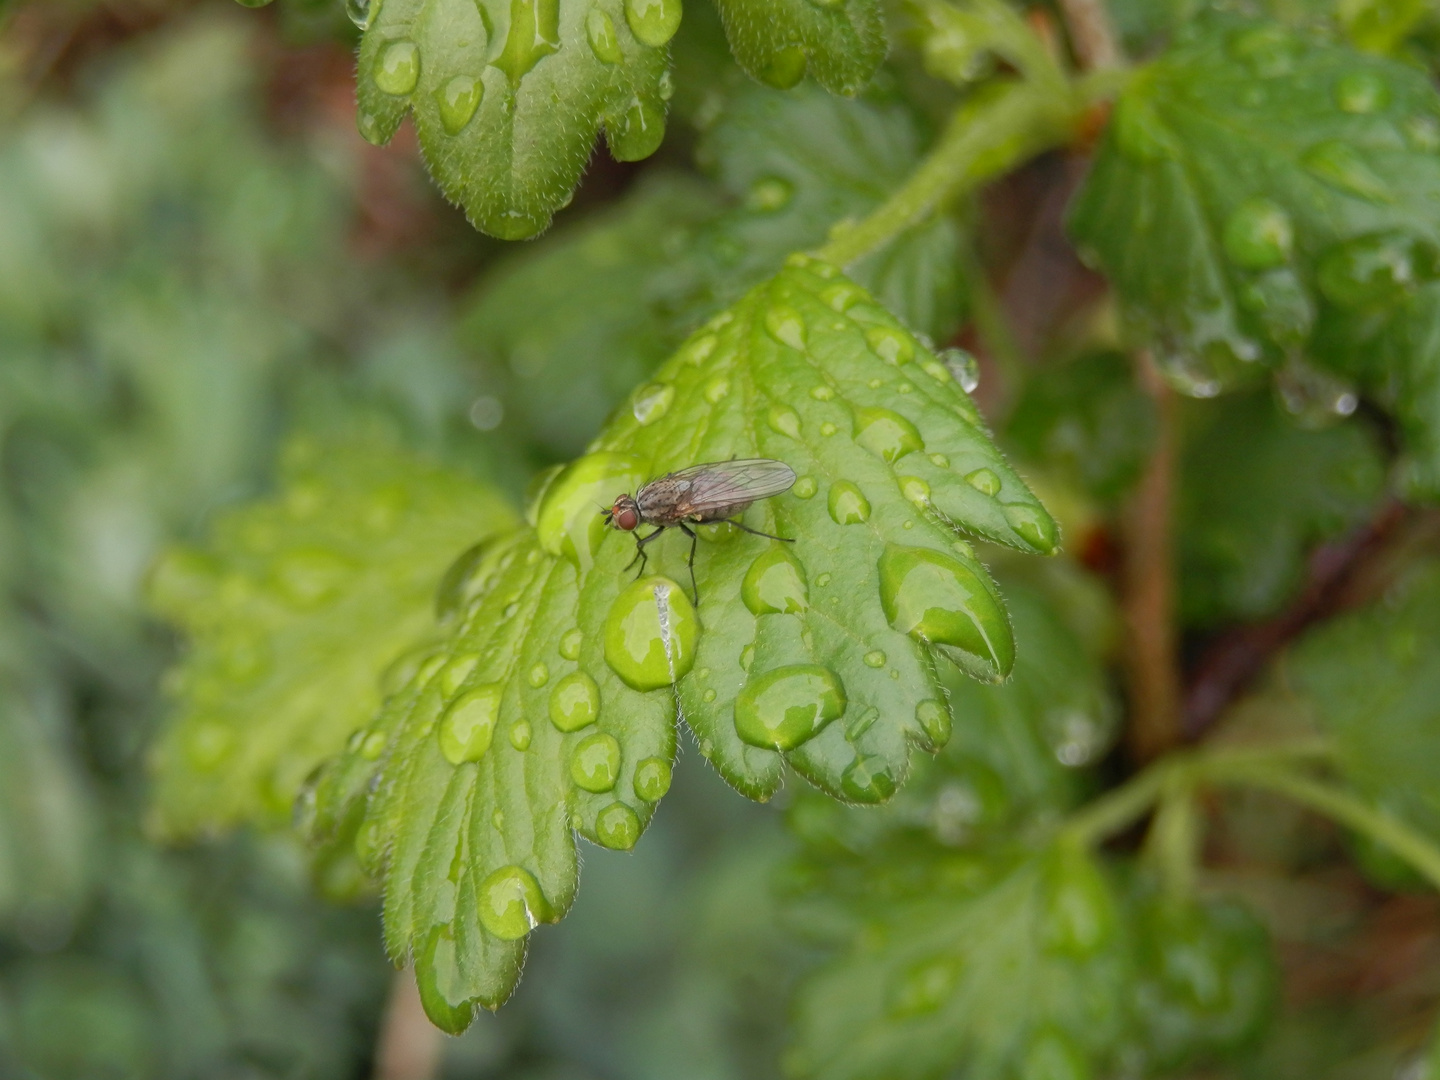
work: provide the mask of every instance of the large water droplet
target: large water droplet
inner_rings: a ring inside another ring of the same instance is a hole
[[[601,62],[610,65],[622,63],[624,57],[613,21],[608,13],[597,5],[591,7],[586,18],[586,29],[587,39],[592,51]]]
[[[750,187],[746,200],[746,207],[754,212],[763,213],[771,213],[779,211],[789,204],[794,195],[794,185],[787,179],[775,176],[758,178]]]
[[[671,384],[655,383],[643,387],[634,395],[632,409],[633,415],[642,426],[651,424],[662,417],[667,413],[675,398],[675,389]]]
[[[639,818],[633,809],[621,802],[616,801],[608,805],[596,815],[596,835],[602,845],[608,849],[629,851],[638,841],[641,830]]]
[[[669,791],[672,777],[672,766],[665,758],[651,757],[643,760],[636,765],[633,781],[633,786],[636,796],[647,802],[657,802]]]
[[[601,451],[578,459],[564,469],[546,491],[536,518],[537,535],[542,548],[552,554],[565,556],[587,571],[592,566],[594,556],[609,529],[597,508],[611,505],[619,494],[636,492],[647,479],[642,466],[634,457]]]
[[[743,580],[741,595],[746,607],[755,615],[781,613],[796,614],[808,608],[808,588],[803,567],[785,544],[774,544],[751,564]]]
[[[793,439],[799,439],[801,431],[801,426],[799,417],[795,410],[787,406],[773,406],[767,413],[767,424],[774,431]]]
[[[609,733],[597,732],[580,741],[572,753],[570,763],[570,775],[576,785],[586,791],[600,793],[611,790],[617,781],[621,763],[621,749],[617,740]]]
[[[638,161],[650,156],[663,141],[665,130],[665,110],[650,100],[636,95],[631,100],[622,115],[606,117],[607,142],[612,156],[618,161]]]
[[[1003,513],[1011,528],[1028,544],[1042,554],[1050,554],[1055,550],[1058,539],[1055,523],[1047,513],[1035,507],[1023,504],[1013,504],[1004,506]]]
[[[1347,73],[1337,83],[1335,89],[1335,103],[1345,112],[1355,114],[1367,114],[1383,110],[1390,102],[1390,89],[1385,80],[1374,71],[1358,70]]]
[[[950,374],[966,393],[973,393],[978,387],[980,380],[980,370],[978,360],[966,350],[958,348],[948,348],[939,353],[939,358],[948,370]]]
[[[875,803],[884,801],[894,794],[897,785],[886,761],[881,757],[860,755],[841,774],[841,789],[852,800],[863,803]]]
[[[494,937],[508,941],[521,939],[539,923],[554,917],[535,876],[518,865],[509,865],[496,870],[484,879],[478,889],[478,913],[482,925]]]
[[[559,50],[559,0],[510,0],[510,12],[509,27],[502,52],[493,62],[494,66],[505,72],[513,87],[540,59]]]
[[[453,766],[480,760],[490,748],[502,698],[502,685],[493,683],[474,689],[459,697],[449,705],[438,727],[438,740],[443,755]]]
[[[1313,176],[1339,191],[1376,203],[1387,203],[1394,200],[1386,181],[1372,170],[1356,148],[1343,140],[1335,139],[1322,142],[1309,149],[1302,157],[1302,164]]]
[[[577,731],[594,722],[598,717],[600,706],[600,691],[594,680],[583,671],[576,671],[566,676],[558,682],[550,694],[548,704],[549,715],[555,727],[564,732]]]
[[[929,483],[922,478],[910,476],[901,476],[898,481],[902,496],[919,508],[926,508],[930,505],[931,489]]]
[[[804,48],[799,45],[791,45],[776,51],[772,56],[768,65],[760,74],[761,81],[777,89],[788,90],[797,85],[804,76],[808,61]]]
[[[418,991],[426,1016],[441,1030],[457,1035],[464,1031],[474,1019],[477,1001],[465,998],[467,983],[459,969],[451,927],[447,924],[432,927],[416,957],[415,972]]]
[[[952,729],[952,719],[949,707],[940,700],[923,700],[916,706],[916,718],[924,732],[930,748],[937,751],[947,744],[950,738]]]
[[[397,96],[409,95],[414,89],[419,79],[421,61],[418,46],[411,41],[394,41],[385,46],[381,52],[373,70],[373,79],[377,87],[386,94]]]
[[[866,340],[877,356],[889,363],[897,366],[913,359],[914,353],[914,346],[908,335],[887,326],[877,326],[866,330]]]
[[[1322,293],[1335,304],[1350,308],[1376,308],[1399,303],[1419,282],[1435,279],[1437,272],[1437,254],[1413,236],[1399,232],[1385,232],[1360,237],[1332,247],[1322,255],[1317,270],[1317,282]]]
[[[871,512],[870,504],[856,484],[846,480],[840,480],[831,485],[828,498],[828,509],[831,517],[837,524],[846,525],[863,523],[869,520]]]
[[[1001,482],[999,477],[991,470],[987,468],[980,468],[966,475],[965,479],[975,489],[985,495],[993,497],[997,495],[1001,489]]]
[[[764,318],[765,327],[770,336],[778,342],[798,351],[805,351],[807,337],[805,324],[798,311],[788,305],[782,304],[774,304],[766,312]]]
[[[751,745],[781,750],[793,749],[816,735],[828,724],[843,714],[847,703],[843,685],[838,677],[828,669],[814,665],[794,665],[775,669],[748,681],[736,699],[734,710],[736,731],[740,738]]]
[[[979,662],[981,671],[993,677],[1005,677],[1014,663],[1014,641],[1003,605],[983,577],[983,571],[947,554],[929,549],[888,545],[879,562],[882,607],[892,627],[921,641],[956,648]]]
[[[876,407],[857,409],[855,413],[855,441],[859,445],[888,462],[892,463],[907,454],[923,449],[923,440],[913,423],[891,410]]]
[[[636,38],[644,44],[656,48],[663,46],[673,37],[681,22],[683,13],[681,0],[625,0],[625,13],[627,22]]]
[[[670,685],[693,667],[699,625],[693,606],[679,585],[667,578],[652,575],[635,582],[618,596],[607,615],[604,630],[604,652],[607,663],[626,684],[640,692]]]
[[[458,691],[479,662],[480,655],[474,652],[460,653],[449,660],[439,672],[437,684],[443,696],[448,699]]]
[[[958,983],[961,970],[961,962],[955,957],[940,957],[925,960],[913,965],[902,973],[889,994],[890,1012],[896,1016],[912,1016],[933,1012],[950,999]]]
[[[451,78],[434,93],[443,128],[450,135],[456,135],[466,127],[475,114],[483,98],[484,88],[481,79],[462,74]]]
[[[346,0],[345,8],[347,16],[356,27],[363,32],[368,29],[371,21],[372,0]]]
[[[1223,231],[1223,243],[1227,256],[1236,265],[1247,270],[1265,270],[1282,264],[1289,259],[1293,243],[1293,228],[1290,217],[1279,205],[1268,199],[1256,197],[1245,201],[1230,216]]]

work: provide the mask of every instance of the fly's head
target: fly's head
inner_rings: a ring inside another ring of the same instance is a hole
[[[630,532],[636,529],[641,522],[641,516],[636,502],[633,497],[628,494],[624,494],[617,497],[612,507],[603,511],[603,516],[607,524],[621,531]]]

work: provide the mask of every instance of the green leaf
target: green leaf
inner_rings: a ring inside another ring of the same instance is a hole
[[[603,125],[611,155],[624,162],[651,155],[663,139],[668,88],[668,40],[680,23],[680,0],[597,0],[580,6],[551,0],[385,0],[366,31],[360,50],[358,76],[359,128],[368,141],[387,143],[408,111],[413,111],[427,165],[446,196],[463,207],[476,228],[504,239],[521,239],[544,231],[555,211],[568,202]]]
[[[152,605],[186,630],[191,650],[169,680],[178,705],[155,750],[158,823],[169,832],[187,834],[246,821],[284,821],[307,774],[371,717],[379,705],[381,674],[430,632],[435,580],[466,544],[513,522],[513,514],[495,492],[375,437],[325,442],[302,438],[292,441],[285,453],[282,493],[274,500],[246,505],[218,518],[206,547],[173,549],[156,568],[151,583]]]
[[[1433,831],[1440,830],[1440,796],[1434,782],[1435,761],[1440,760],[1440,570],[1429,564],[1380,604],[1335,619],[1311,632],[1294,650],[1288,667],[1295,684],[1310,702],[1319,724],[1335,741],[1338,765],[1355,785],[1383,807],[1400,814]]]
[[[1378,439],[1368,426],[1353,422],[1313,431],[1296,428],[1273,404],[1268,394],[1254,394],[1194,409],[1189,417],[1192,428],[1184,447],[1178,509],[1182,612],[1189,623],[1210,624],[1228,619],[1257,619],[1275,613],[1301,587],[1310,548],[1364,522],[1385,491],[1385,465]]]
[[[752,77],[783,90],[795,86],[808,73],[822,86],[833,93],[852,96],[862,90],[886,56],[887,45],[882,10],[877,0],[716,0],[734,58]]]
[[[1215,18],[1155,63],[1139,71],[1119,101],[1089,180],[1074,209],[1070,225],[1083,253],[1109,275],[1131,317],[1155,344],[1162,364],[1179,387],[1202,397],[1251,378],[1263,366],[1322,352],[1329,322],[1374,319],[1440,271],[1435,252],[1440,241],[1440,155],[1440,101],[1422,71],[1322,42],[1269,23]],[[1328,404],[1336,413],[1354,409],[1354,397],[1334,392]]]
[[[413,957],[427,1013],[443,1029],[462,1030],[478,1006],[498,1007],[517,982],[530,928],[562,917],[575,895],[577,862],[571,830],[610,848],[632,848],[668,786],[675,747],[676,703],[725,777],[746,794],[767,798],[779,785],[784,760],[842,799],[876,802],[892,794],[905,774],[911,742],[934,747],[949,723],[934,663],[937,652],[988,678],[1002,678],[1014,663],[1012,635],[999,595],[957,528],[1027,551],[1049,553],[1056,545],[1055,525],[991,445],[970,402],[946,369],[859,288],[830,267],[801,258],[695,334],[593,444],[590,454],[547,476],[526,528],[486,545],[447,576],[442,608],[454,619],[452,633],[325,771],[313,792],[311,833],[333,837],[364,804],[356,843],[369,870],[386,878],[386,941],[393,958]],[[647,548],[649,575],[632,579],[636,538],[607,527],[598,510],[657,474],[697,463],[757,456],[783,459],[801,475],[794,488],[750,513],[754,526],[796,538],[792,546],[720,524],[705,527],[695,567],[701,610],[692,605],[684,535],[677,532]]]

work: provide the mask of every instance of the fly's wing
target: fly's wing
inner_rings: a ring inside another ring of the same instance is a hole
[[[755,501],[783,493],[796,483],[796,475],[788,465],[777,460],[758,458],[702,464],[672,473],[656,483],[666,483],[675,497],[679,515],[705,517],[724,510],[737,511]]]

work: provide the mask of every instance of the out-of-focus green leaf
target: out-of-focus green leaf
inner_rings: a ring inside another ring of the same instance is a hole
[[[886,56],[887,43],[881,5],[875,0],[830,0],[825,4],[808,0],[716,0],[735,60],[753,77],[783,90],[795,86],[808,73],[822,86],[834,93],[851,97],[862,90]]]
[[[1293,595],[1303,580],[1306,555],[1312,546],[1364,521],[1384,490],[1384,463],[1378,441],[1368,427],[1355,422],[1313,431],[1297,428],[1261,393],[1192,409],[1195,427],[1185,444],[1178,507],[1182,611],[1188,621],[1205,624],[1230,619],[1257,619],[1273,613]]]
[[[284,821],[304,778],[371,718],[381,702],[381,673],[432,634],[435,583],[460,552],[480,538],[513,525],[514,514],[492,490],[374,436],[341,441],[296,438],[285,451],[283,486],[278,498],[232,510],[216,522],[206,547],[174,549],[158,566],[151,581],[153,606],[188,632],[187,660],[169,677],[178,710],[155,749],[158,819],[165,831],[184,834],[216,829],[242,821]]]

